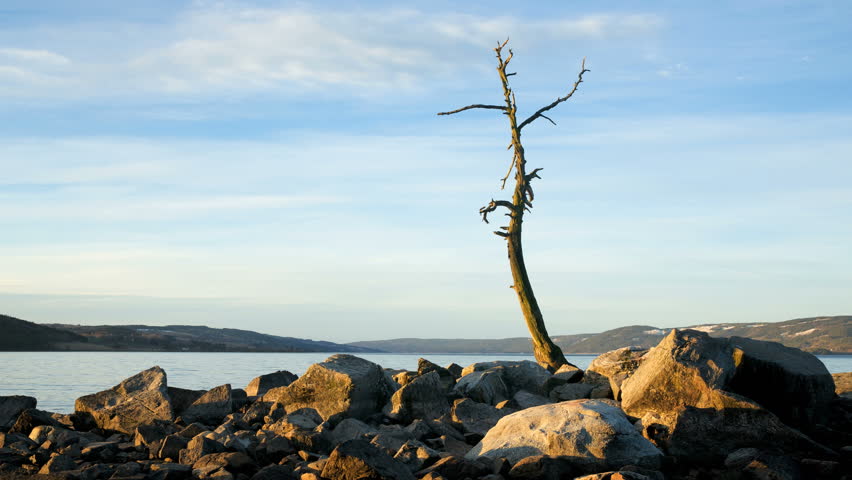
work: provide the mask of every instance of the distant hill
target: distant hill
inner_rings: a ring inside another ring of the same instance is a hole
[[[696,325],[676,328],[691,328],[707,332],[713,336],[722,337],[739,336],[762,340],[773,341],[814,353],[823,354],[852,354],[852,316],[806,318],[773,323],[732,323]],[[355,342],[350,345],[377,349],[395,353],[532,353],[531,342],[526,336],[502,339],[420,339],[408,338],[387,340]],[[671,329],[648,326],[627,326],[599,333],[558,336],[553,337],[554,342],[567,354],[600,353],[626,346],[649,348],[656,345]]]
[[[61,345],[85,344],[87,339],[74,333],[37,324],[13,317],[0,314],[0,350],[9,351],[56,350]]]
[[[246,352],[375,352],[373,349],[329,342],[270,335],[239,329],[219,329],[202,326],[175,325],[171,326],[126,325],[118,326],[91,326],[56,324],[41,325],[0,314],[0,350],[41,350],[159,351],[223,351]]]

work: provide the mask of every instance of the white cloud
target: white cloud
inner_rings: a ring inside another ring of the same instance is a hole
[[[50,66],[63,66],[68,65],[72,62],[68,58],[52,51],[16,48],[0,48],[0,61],[9,60],[33,64],[38,64]]]

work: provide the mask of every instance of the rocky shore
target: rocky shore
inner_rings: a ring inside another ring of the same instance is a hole
[[[618,349],[597,357],[586,371],[568,365],[552,373],[527,360],[440,366],[421,358],[417,371],[390,370],[352,355],[338,354],[310,367],[301,378],[285,370],[258,377],[243,389],[224,385],[203,392],[168,386],[166,372],[157,366],[126,379],[112,389],[77,398],[73,415],[38,411],[36,399],[22,396],[0,397],[0,478],[94,480],[182,480],[197,479],[242,480],[469,479],[473,480],[560,479],[604,480],[753,479],[852,479],[852,399],[848,394],[850,374],[831,375],[813,355],[778,344],[737,337],[715,338],[695,330],[673,331],[651,350]]]

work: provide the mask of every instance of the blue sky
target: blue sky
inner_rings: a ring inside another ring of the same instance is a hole
[[[504,243],[478,218],[477,209],[500,194],[499,181],[511,160],[505,118],[487,110],[440,118],[434,113],[473,103],[498,103],[502,98],[492,48],[510,36],[517,76],[512,77],[522,117],[568,91],[584,55],[591,70],[577,95],[552,113],[557,126],[540,121],[523,130],[529,165],[544,168],[525,231],[528,268],[551,334],[594,332],[630,324],[678,326],[709,322],[761,322],[852,312],[852,94],[852,5],[845,2],[612,2],[600,3],[434,2],[404,6],[396,2],[216,2],[3,1],[0,16],[0,312],[39,322],[201,324],[339,341],[402,337],[507,337],[527,334],[510,283]]]

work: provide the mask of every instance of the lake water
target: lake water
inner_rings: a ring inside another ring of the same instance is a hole
[[[310,365],[325,360],[331,353],[250,353],[146,352],[0,352],[0,395],[26,395],[38,398],[38,408],[54,412],[72,413],[75,398],[110,388],[129,376],[158,364],[167,372],[169,386],[193,389],[208,389],[228,382],[235,388],[244,388],[253,377],[279,370],[288,370],[299,375],[303,374]],[[358,356],[374,362],[386,368],[416,370],[418,358],[423,357],[442,366],[454,363],[464,366],[477,362],[500,360],[533,360],[532,355],[492,354],[480,355],[458,354],[358,354]],[[819,356],[831,373],[852,371],[852,356]],[[585,370],[596,355],[567,355],[568,361]]]

